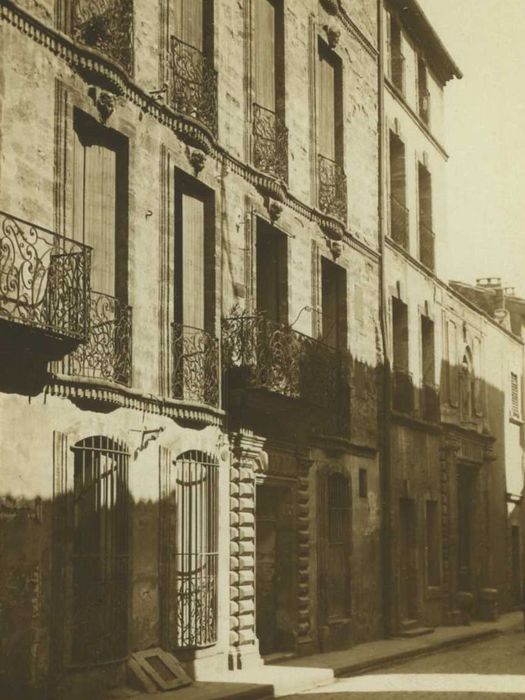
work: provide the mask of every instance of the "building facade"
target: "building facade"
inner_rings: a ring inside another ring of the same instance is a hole
[[[93,698],[126,681],[131,655],[160,647],[175,654],[194,678],[262,664],[262,655],[333,649],[383,635],[381,600],[378,405],[378,367],[382,357],[379,323],[378,108],[377,11],[365,0],[350,3],[205,0],[128,0],[16,2],[0,2],[1,85],[0,152],[2,381],[0,400],[2,436],[0,617],[2,625],[0,676],[3,691],[39,697]]]
[[[512,324],[486,308],[463,287],[444,284],[438,275],[445,250],[443,96],[446,81],[461,75],[415,2],[352,0],[96,0],[0,0],[0,389],[1,464],[0,495],[0,693],[61,699],[103,697],[113,687],[141,680],[140,661],[161,649],[176,657],[193,679],[218,678],[228,671],[251,669],[277,657],[343,648],[419,626],[461,621],[515,605],[522,550],[522,407],[523,343],[520,300],[513,299]]]
[[[516,409],[509,411],[510,380],[521,387],[523,372],[523,336],[479,301],[480,292],[465,294],[466,285],[446,285],[441,278],[443,263],[454,247],[447,239],[444,201],[447,153],[444,144],[444,106],[447,81],[463,77],[416,2],[384,2],[383,23],[384,118],[383,123],[383,227],[385,244],[382,259],[384,274],[383,307],[386,320],[385,349],[389,379],[385,405],[389,409],[385,425],[384,524],[388,543],[386,565],[392,593],[386,600],[386,625],[390,633],[412,634],[421,628],[464,621],[473,615],[487,619],[496,614],[497,603],[505,610],[517,601],[509,593],[509,580],[518,578],[519,531],[513,530],[514,573],[509,570],[506,492],[510,482],[521,494],[523,441],[521,424],[522,396],[515,394]]]

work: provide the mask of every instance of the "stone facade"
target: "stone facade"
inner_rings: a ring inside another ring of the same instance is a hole
[[[477,613],[484,615],[497,588],[502,609],[514,600],[503,573],[514,561],[523,516],[492,493],[519,495],[523,438],[519,417],[508,423],[510,373],[522,376],[523,342],[463,290],[448,286],[420,259],[417,187],[428,185],[418,163],[432,174],[437,271],[446,216],[440,203],[444,168],[442,101],[450,58],[431,59],[427,87],[433,109],[430,124],[423,123],[414,87],[418,66],[417,24],[408,26],[401,44],[406,60],[406,95],[398,92],[389,69],[379,92],[392,41],[381,28],[391,19],[368,0],[309,0],[275,3],[275,110],[261,104],[256,14],[264,0],[205,0],[199,47],[184,35],[196,26],[177,26],[177,0],[0,1],[0,251],[0,423],[3,434],[0,503],[0,625],[0,691],[38,698],[95,698],[130,680],[130,655],[159,647],[175,654],[194,679],[221,678],[227,672],[255,668],[267,657],[343,648],[400,630],[405,619],[431,625],[464,619],[458,549],[458,474],[463,465],[479,475],[474,488],[479,506],[469,521],[477,536],[469,562]],[[407,304],[407,322],[410,410],[391,410],[392,304]],[[406,144],[407,246],[393,240],[388,145],[391,134]],[[434,324],[433,394],[425,391],[419,337],[422,315]],[[461,364],[467,348],[472,365],[472,403],[467,403]],[[438,534],[424,539],[427,502]],[[332,119],[334,153],[322,128]],[[324,98],[333,76],[333,111]],[[417,542],[401,539],[415,522]],[[457,332],[454,354],[447,343],[453,326]]]

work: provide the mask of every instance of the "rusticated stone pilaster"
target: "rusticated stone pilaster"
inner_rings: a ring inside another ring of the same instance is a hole
[[[233,456],[230,474],[230,668],[237,669],[261,664],[255,630],[255,472],[264,444],[264,440],[247,431],[242,431],[232,436],[232,450]]]
[[[308,472],[313,462],[309,459],[299,456],[297,461],[298,467],[296,511],[298,547],[297,572],[297,650],[300,655],[305,655],[313,652],[313,642],[311,634],[310,605],[310,534],[309,526],[310,522],[310,504]]]

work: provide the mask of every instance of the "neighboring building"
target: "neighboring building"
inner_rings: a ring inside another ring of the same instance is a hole
[[[351,14],[333,2],[170,0],[1,1],[0,6],[0,150],[0,275],[2,472],[1,476],[0,677],[3,688],[23,695],[92,698],[124,680],[130,654],[161,646],[176,655],[196,677],[262,664],[261,655],[335,648],[382,636],[377,376],[382,351],[379,332],[378,99],[376,7],[367,0],[353,1]]]
[[[443,143],[444,92],[447,81],[462,76],[415,0],[384,0],[384,174],[383,223],[385,242],[383,259],[384,279],[384,307],[388,328],[385,350],[391,377],[385,426],[388,446],[384,461],[385,535],[390,545],[385,563],[390,585],[385,623],[390,633],[414,633],[419,628],[462,621],[473,615],[485,617],[495,614],[498,601],[501,609],[509,609],[505,496],[510,478],[509,463],[521,469],[523,446],[521,427],[521,397],[510,419],[507,402],[512,386],[521,386],[523,370],[523,341],[503,325],[497,314],[485,313],[458,294],[457,284],[449,288],[440,278],[440,263],[447,249],[444,198],[446,153]]]

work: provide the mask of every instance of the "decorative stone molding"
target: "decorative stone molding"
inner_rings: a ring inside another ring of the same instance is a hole
[[[261,456],[265,440],[248,431],[240,431],[232,436],[232,465],[230,471],[230,669],[239,669],[261,664],[255,630],[255,475]]]
[[[337,45],[339,41],[340,37],[340,31],[332,26],[328,25],[324,25],[324,28],[326,35],[329,48],[333,50]]]
[[[186,153],[188,160],[194,171],[196,178],[203,169],[205,165],[206,159],[205,153],[201,150],[187,146],[186,149]]]
[[[88,90],[88,95],[92,100],[98,111],[102,123],[105,124],[114,111],[116,98],[115,95],[92,85]]]
[[[327,237],[326,241],[329,249],[335,261],[341,254],[343,246],[341,240],[333,240]]]
[[[266,206],[267,210],[270,217],[271,222],[274,223],[279,219],[282,213],[283,208],[281,204],[274,200],[270,198],[267,199]]]

